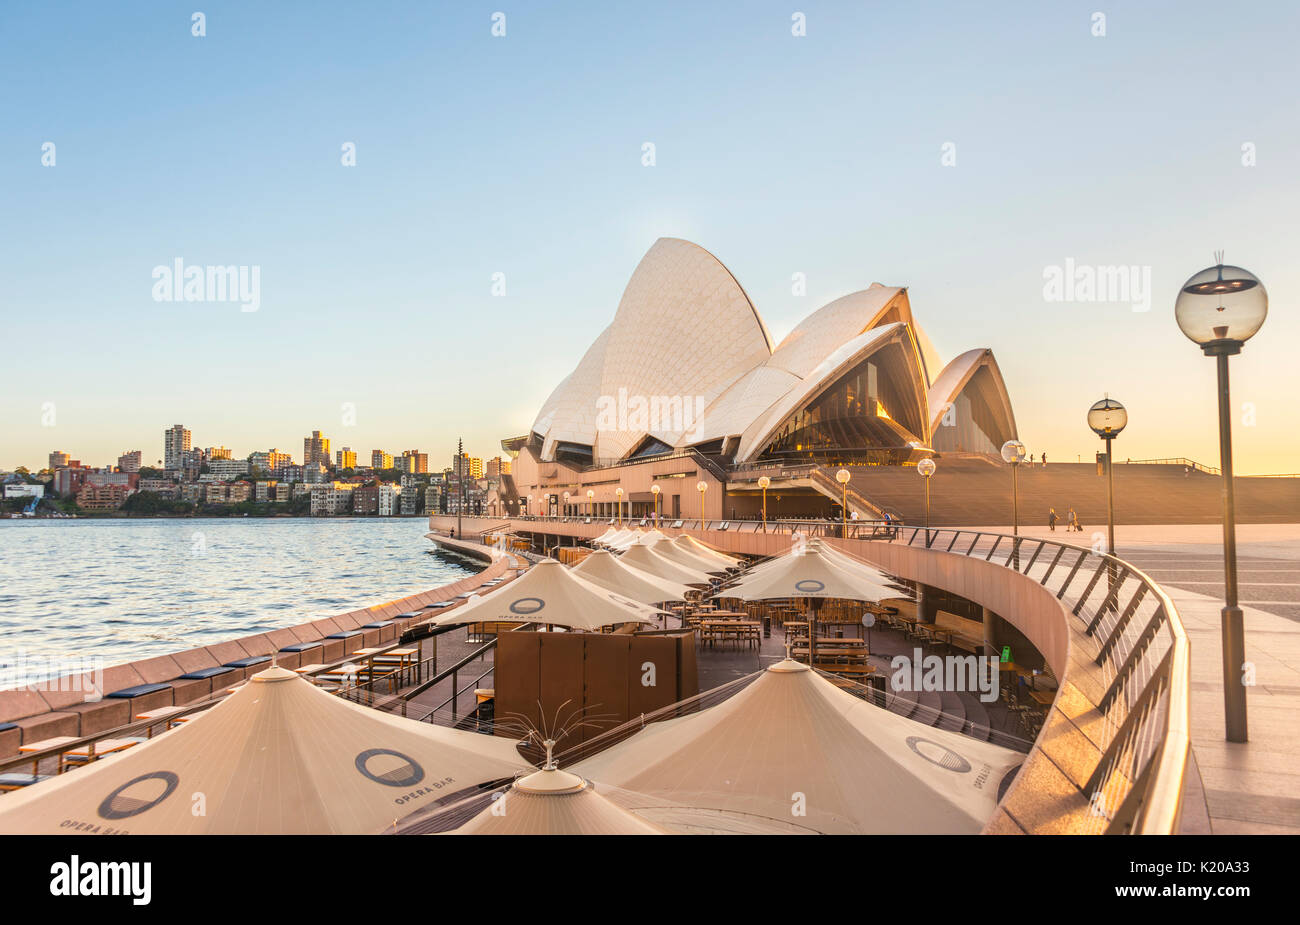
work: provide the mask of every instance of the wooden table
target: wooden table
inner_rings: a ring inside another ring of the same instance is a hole
[[[706,619],[700,621],[701,635],[702,640],[707,639],[711,646],[718,637],[725,639],[730,636],[734,637],[737,642],[753,640],[758,640],[761,633],[761,622],[733,619]]]
[[[76,741],[78,737],[72,736],[56,736],[51,738],[19,746],[19,753],[37,753]],[[59,753],[57,761],[58,773],[63,773],[65,761],[63,753]],[[33,763],[33,774],[39,776],[38,768],[40,759],[35,759]]]
[[[92,762],[107,755],[125,750],[139,743],[137,738],[106,738],[95,742],[72,749],[65,753],[66,758],[84,759],[87,763]]]
[[[150,724],[146,728],[146,738],[151,738],[154,727],[154,721],[161,720],[180,712],[186,708],[177,706],[167,706],[136,714],[135,719],[150,721]]]

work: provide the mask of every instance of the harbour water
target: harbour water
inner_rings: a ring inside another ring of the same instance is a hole
[[[196,518],[121,520],[0,520],[0,688],[41,680],[59,660],[100,661],[105,667],[292,625],[406,596],[457,580],[475,570],[471,564],[432,551],[423,518]]]

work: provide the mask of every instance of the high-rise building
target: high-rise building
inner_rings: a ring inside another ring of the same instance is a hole
[[[421,453],[418,449],[403,451],[402,456],[402,464],[398,467],[403,472],[411,474],[428,474],[428,453]]]
[[[282,478],[279,474],[285,467],[292,466],[291,454],[279,451],[275,447],[267,451],[255,451],[249,454],[248,459],[250,470],[256,468],[267,474],[274,474]]]
[[[393,455],[382,450],[372,450],[371,459],[371,468],[377,470],[393,469],[394,465],[394,460]]]
[[[399,499],[405,499],[401,486],[389,483],[383,483],[378,486],[378,516],[393,516],[399,513]]]
[[[466,478],[482,478],[484,473],[484,466],[482,458],[472,457],[467,454],[462,454],[459,470],[460,475]],[[454,473],[456,470],[457,458],[454,453],[452,456],[452,467]]]
[[[357,465],[357,453],[349,447],[343,447],[336,452],[336,467],[340,469],[355,469]]]
[[[330,449],[330,439],[322,436],[320,431],[316,430],[312,432],[311,436],[304,438],[304,467],[310,467],[318,463],[328,468],[331,464]]]
[[[62,451],[55,450],[50,453],[48,459],[48,469],[55,470],[61,468],[65,468],[69,466],[70,458],[69,454]]]
[[[117,467],[124,472],[138,472],[142,464],[142,450],[132,450],[124,453],[118,457]]]
[[[511,474],[511,461],[498,456],[488,460],[485,465],[485,476],[489,479],[499,479],[501,475]]]
[[[204,461],[209,462],[216,460],[229,460],[233,458],[233,451],[223,446],[205,448],[203,452]]]
[[[182,425],[178,423],[164,432],[164,469],[172,471],[179,471],[185,468],[185,453],[191,450],[191,432]]]

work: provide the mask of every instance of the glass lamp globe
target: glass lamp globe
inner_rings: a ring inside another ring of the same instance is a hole
[[[615,492],[616,496],[620,497],[625,493],[621,486],[616,488]]]
[[[589,501],[593,500],[595,495],[594,490],[588,490],[586,494]]]
[[[696,486],[697,490],[702,493],[707,490],[707,483],[703,481],[699,481]]]
[[[1175,303],[1175,316],[1178,326],[1187,337],[1200,346],[1207,355],[1232,354],[1239,353],[1242,344],[1259,330],[1267,317],[1268,299],[1266,289],[1258,278],[1245,269],[1221,263],[1194,274],[1182,287]]]
[[[845,485],[851,480],[851,473],[846,469],[842,468],[836,472],[836,479],[841,485]]]
[[[1004,462],[1015,465],[1021,463],[1025,457],[1026,451],[1024,444],[1018,440],[1013,439],[1004,443],[1001,449],[1001,456]]]
[[[933,475],[937,467],[933,459],[929,458],[925,458],[917,463],[917,469],[918,473],[927,479]]]
[[[1087,424],[1100,437],[1104,438],[1117,436],[1125,427],[1127,423],[1127,412],[1123,405],[1107,396],[1092,405],[1087,414]]]
[[[768,476],[761,476],[758,480],[757,484],[761,489],[765,490],[770,487],[771,481]]]
[[[651,486],[651,492],[656,495],[660,493],[661,489],[659,485],[655,484]]]

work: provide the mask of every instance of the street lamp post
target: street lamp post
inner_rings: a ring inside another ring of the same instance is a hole
[[[851,474],[846,468],[842,468],[837,471],[835,478],[841,484],[842,490],[842,503],[841,507],[842,519],[842,524],[841,537],[847,539],[847,486],[851,478]]]
[[[1182,287],[1175,304],[1175,317],[1180,330],[1209,356],[1217,358],[1219,430],[1224,504],[1224,544],[1225,600],[1221,621],[1226,739],[1233,742],[1248,742],[1247,701],[1241,674],[1245,660],[1243,614],[1238,604],[1229,368],[1228,358],[1241,352],[1242,345],[1258,331],[1267,317],[1268,295],[1261,281],[1243,268],[1224,264],[1219,252],[1216,265],[1194,274]]]
[[[619,485],[615,490],[617,500],[616,503],[618,515],[618,525],[621,530],[622,527],[623,516],[622,499],[625,490]]]
[[[569,506],[570,498],[571,497],[569,492],[565,491],[562,496],[563,498],[563,504],[566,514],[567,519],[567,507]]]
[[[658,526],[660,522],[659,507],[659,502],[661,489],[658,484],[652,484],[651,489],[650,489],[653,496],[654,503],[655,525]]]
[[[929,482],[936,470],[936,464],[932,458],[924,458],[917,463],[917,472],[923,476],[925,508],[926,547],[929,548],[931,543],[930,530],[930,491]]]
[[[595,495],[594,490],[590,489],[585,493],[588,501],[588,518],[592,517],[594,513],[594,497]]]
[[[1011,466],[1013,487],[1013,536],[1018,538],[1018,467],[1025,457],[1026,451],[1024,444],[1016,439],[1005,441],[1001,449],[1001,457]],[[1018,571],[1019,566],[1018,549],[1018,539],[1013,541],[1013,551],[1015,567]]]
[[[526,504],[524,512],[525,516],[532,516],[532,510],[531,506],[533,501],[533,495],[529,493],[526,497]]]
[[[704,509],[704,495],[708,488],[707,483],[702,480],[697,483],[696,488],[699,493],[700,503],[700,529],[703,529],[705,516]]]
[[[1093,404],[1087,414],[1087,424],[1106,444],[1108,504],[1108,553],[1112,556],[1116,555],[1114,528],[1112,441],[1127,425],[1127,412],[1122,404],[1108,396]]]
[[[762,529],[765,534],[766,531],[766,497],[767,489],[770,487],[771,481],[769,477],[765,475],[759,478],[757,483],[762,491]]]

